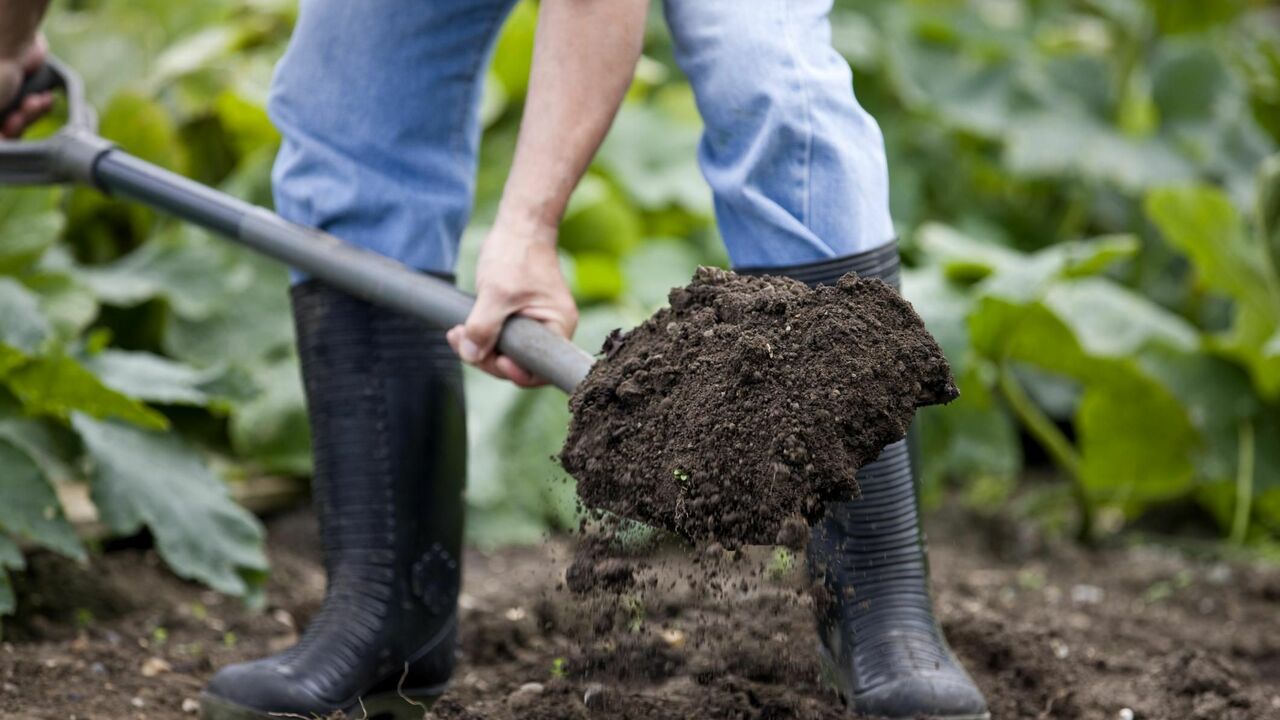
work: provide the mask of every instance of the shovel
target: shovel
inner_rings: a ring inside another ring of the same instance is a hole
[[[16,99],[0,113],[2,119],[28,95],[62,88],[68,103],[68,122],[55,134],[41,141],[0,142],[0,185],[81,184],[152,207],[221,235],[234,242],[282,262],[352,295],[445,329],[466,322],[475,298],[446,282],[421,273],[381,255],[350,244],[320,230],[292,223],[269,211],[220,192],[127,154],[97,134],[96,114],[86,101],[80,76],[55,58],[49,58],[41,69],[27,78]],[[591,355],[534,320],[513,316],[506,321],[497,344],[500,353],[569,394],[586,376],[594,361]]]

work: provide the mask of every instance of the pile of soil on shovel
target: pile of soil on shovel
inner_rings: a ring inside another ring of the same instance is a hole
[[[855,470],[875,458],[884,446],[903,437],[917,407],[948,402],[958,395],[946,358],[909,303],[883,281],[847,275],[835,285],[814,289],[789,278],[741,276],[714,268],[700,268],[689,285],[670,292],[670,305],[630,332],[613,334],[605,343],[603,356],[570,400],[573,419],[559,460],[578,481],[579,498],[589,508],[643,521],[696,541],[715,541],[727,546],[802,543],[805,535],[794,531],[819,518],[826,502],[856,497]]]

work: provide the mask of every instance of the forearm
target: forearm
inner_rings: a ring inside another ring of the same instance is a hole
[[[13,59],[26,49],[34,37],[36,30],[46,11],[48,0],[0,0],[0,59]]]
[[[528,94],[514,160],[504,193],[498,218],[516,227],[555,227],[561,219],[570,196],[604,138],[630,84],[643,45],[644,29],[649,0],[542,0]]]

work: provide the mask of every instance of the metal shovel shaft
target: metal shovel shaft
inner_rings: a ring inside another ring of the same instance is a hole
[[[238,243],[283,262],[333,286],[375,304],[394,309],[444,328],[465,322],[475,299],[444,281],[414,271],[386,257],[352,245],[318,230],[292,223],[270,212],[118,151],[110,149],[97,160],[92,174],[103,189],[164,211],[225,236]],[[567,392],[572,392],[589,371],[594,359],[584,351],[532,319],[513,317],[505,323],[497,348],[526,369]]]
[[[85,98],[82,82],[74,70],[50,56],[43,67],[25,81],[13,104],[29,94],[62,87],[67,97],[67,123],[58,133],[41,141],[0,142],[0,185],[36,185],[73,182],[93,186],[156,208],[216,232],[236,242],[285,263],[350,294],[445,328],[465,322],[475,299],[446,282],[418,272],[374,252],[359,248],[321,231],[291,223],[272,213],[126,154],[96,134],[96,116]],[[594,359],[584,351],[533,320],[514,316],[506,321],[496,346],[527,370],[570,393],[588,373]]]

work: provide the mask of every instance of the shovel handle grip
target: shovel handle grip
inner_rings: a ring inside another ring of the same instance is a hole
[[[28,74],[24,79],[17,93],[5,107],[0,112],[0,123],[20,107],[23,101],[29,96],[54,90],[63,87],[64,83],[62,77],[49,64],[44,64],[33,73]]]

